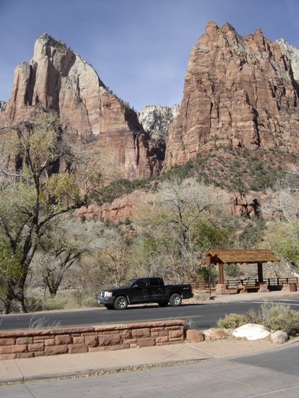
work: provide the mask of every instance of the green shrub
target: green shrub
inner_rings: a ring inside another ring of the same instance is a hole
[[[80,298],[76,292],[58,292],[56,296],[54,297],[48,297],[45,301],[45,309],[48,310],[53,310],[72,309],[79,308],[81,307],[82,299],[80,295]]]
[[[97,302],[96,297],[88,296],[87,296],[83,298],[82,302],[82,306],[85,307],[95,307],[97,306]]]
[[[50,297],[45,300],[45,305],[44,303],[45,309],[46,310],[61,310],[66,308],[66,306],[67,300],[65,296],[57,295],[54,297]]]
[[[232,314],[225,315],[225,317],[224,318],[219,320],[218,322],[218,326],[222,328],[229,329],[234,329],[239,327],[247,323],[248,323],[248,319],[246,315],[241,314],[231,313]]]
[[[29,296],[30,297],[26,297],[26,307],[28,312],[32,312],[43,311],[44,309],[43,301],[41,298]]]
[[[42,297],[36,298],[30,296],[26,298],[26,305],[29,312],[45,311],[50,310],[77,309],[84,307],[96,307],[97,305],[96,295],[91,297],[90,293],[85,293],[78,290],[73,291],[67,291],[59,292],[53,297]]]
[[[289,305],[277,304],[266,303],[261,306],[259,317],[261,322],[268,330],[273,331],[282,330],[289,334],[297,334],[299,331],[299,312],[291,309]]]
[[[261,324],[270,331],[282,330],[291,335],[295,335],[299,333],[299,311],[292,310],[289,306],[281,304],[264,303],[262,304],[258,313],[253,310],[249,310],[246,315],[232,313],[227,315],[218,321],[218,326],[222,328],[231,329],[237,328],[247,323]]]

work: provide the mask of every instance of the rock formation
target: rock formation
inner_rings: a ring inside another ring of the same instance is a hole
[[[275,148],[293,153],[299,154],[299,118],[298,103],[299,89],[297,72],[293,68],[296,61],[291,62],[286,52],[281,50],[281,44],[271,42],[263,36],[261,29],[246,37],[240,36],[231,25],[226,24],[220,28],[213,22],[208,22],[205,33],[192,50],[188,65],[180,114],[170,126],[166,144],[165,168],[168,169],[175,165],[183,164],[201,152],[211,150],[217,140],[217,145],[243,147],[253,150],[260,148],[266,149]]]
[[[290,60],[293,72],[294,78],[297,81],[299,81],[299,49],[296,48],[287,43],[284,39],[278,39],[277,42],[279,45],[282,53]]]
[[[87,207],[83,207],[77,210],[76,210],[75,214],[86,219],[93,219],[94,217],[98,218],[102,220],[108,220],[112,222],[116,222],[120,220],[130,219],[134,219],[136,215],[136,209],[139,203],[141,203],[149,199],[152,195],[150,192],[142,190],[136,190],[130,194],[124,196],[116,199],[111,203],[106,203],[101,206],[95,205],[97,204],[92,204]]]
[[[247,218],[253,218],[261,216],[261,199],[260,195],[255,194],[254,196],[250,194],[246,195],[242,193],[236,194],[232,197],[230,201],[230,214],[240,217]]]
[[[149,135],[151,139],[157,140],[162,138],[163,139],[167,136],[168,132],[168,128],[171,122],[175,119],[178,114],[180,109],[179,105],[174,105],[173,107],[159,106],[147,106],[142,109],[138,114],[138,119],[141,124],[143,128]]]
[[[92,67],[62,42],[51,38],[48,34],[44,34],[37,39],[34,48],[34,55],[29,63],[24,62],[17,67],[15,71],[12,95],[4,113],[5,121],[0,120],[1,125],[13,125],[34,116],[37,108],[43,108],[47,110],[56,110],[59,114],[64,132],[70,137],[70,141],[84,152],[88,152],[90,156],[99,157],[101,151],[111,152],[115,156],[117,165],[123,177],[129,179],[143,178],[151,176],[155,172],[157,153],[149,148],[147,135],[138,121],[137,114],[110,91],[106,87]]]
[[[54,110],[59,113],[63,129],[70,143],[93,158],[101,159],[101,152],[109,153],[115,160],[121,176],[128,179],[147,178],[193,159],[199,154],[211,151],[215,145],[238,148],[243,147],[251,150],[262,149],[279,149],[286,152],[299,154],[299,113],[298,109],[299,85],[299,51],[282,40],[274,43],[265,38],[259,28],[254,34],[244,37],[240,36],[231,25],[226,24],[220,28],[213,22],[208,22],[205,34],[201,36],[192,50],[189,60],[181,106],[172,108],[155,106],[147,107],[138,115],[107,88],[93,68],[62,42],[44,34],[36,40],[32,61],[23,63],[16,67],[12,96],[4,109],[1,104],[0,127],[12,125],[34,116],[38,109]]]

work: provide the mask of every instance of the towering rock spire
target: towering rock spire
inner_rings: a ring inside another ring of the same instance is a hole
[[[154,173],[155,162],[149,160],[147,135],[138,121],[137,114],[105,86],[94,69],[77,54],[71,50],[62,42],[54,39],[46,33],[37,38],[34,48],[34,55],[30,62],[24,62],[15,69],[12,97],[8,103],[5,113],[6,123],[10,125],[29,118],[33,117],[37,109],[54,110],[59,113],[63,129],[69,136],[71,142],[80,143],[82,151],[89,151],[91,156],[99,156],[98,151],[109,151],[114,156],[120,172],[123,177],[130,179],[148,177]]]
[[[207,25],[205,34],[199,38],[190,55],[186,76],[180,114],[169,128],[169,133],[166,143],[166,169],[177,164],[182,164],[191,159],[195,158],[197,154],[204,150],[208,150],[217,139],[217,145],[244,147],[254,150],[258,148],[279,148],[286,151],[299,153],[299,136],[298,83],[295,79],[290,60],[282,53],[279,45],[268,40],[259,28],[254,34],[244,37],[240,36],[229,23],[219,28],[216,23],[210,21]]]

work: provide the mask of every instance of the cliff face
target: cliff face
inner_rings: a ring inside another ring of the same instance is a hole
[[[33,57],[29,63],[25,62],[19,65],[15,70],[12,97],[8,103],[3,116],[5,120],[0,120],[1,125],[12,125],[34,116],[36,109],[41,107],[47,110],[56,110],[59,114],[63,129],[68,134],[71,142],[80,145],[80,150],[92,156],[99,156],[99,150],[111,152],[115,158],[121,175],[125,178],[131,179],[148,177],[155,172],[156,160],[151,156],[147,135],[138,121],[137,114],[130,108],[126,107],[122,101],[107,89],[93,68],[78,55],[72,51],[62,42],[55,40],[46,34],[38,38],[35,44]]]
[[[209,150],[214,144],[227,146],[242,147],[254,150],[258,148],[268,149],[277,148],[290,152],[299,153],[299,112],[298,107],[299,85],[290,60],[286,53],[281,51],[281,44],[272,42],[265,38],[260,28],[253,34],[242,38],[230,25],[226,24],[220,28],[213,22],[208,22],[204,36],[200,37],[198,42],[192,50],[188,65],[180,114],[170,126],[166,144],[165,169],[184,163],[190,159],[194,159],[199,152]],[[293,67],[297,63],[293,60]]]

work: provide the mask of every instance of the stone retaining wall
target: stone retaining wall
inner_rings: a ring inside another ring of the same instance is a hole
[[[119,325],[78,327],[72,328],[40,329],[16,331],[0,331],[0,360],[20,358],[29,358],[41,356],[92,352],[97,351],[125,349],[168,344],[184,342],[184,328],[185,322],[180,320],[173,320],[171,321],[153,322]]]

